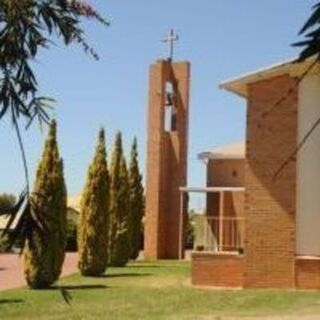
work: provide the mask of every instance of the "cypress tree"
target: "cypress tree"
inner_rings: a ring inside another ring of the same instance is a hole
[[[33,288],[46,288],[52,285],[60,276],[65,254],[66,230],[67,195],[63,172],[63,163],[59,153],[56,136],[56,122],[52,121],[42,157],[37,170],[36,179],[32,196],[32,202],[41,218],[45,222],[46,228],[46,236],[42,237],[35,229],[33,236],[32,241],[27,241],[23,252],[24,270],[28,285]]]
[[[109,262],[111,265],[111,258],[113,254],[113,249],[116,231],[116,217],[115,213],[117,210],[118,201],[116,200],[117,196],[117,191],[119,187],[119,183],[120,163],[122,155],[122,147],[121,134],[119,131],[116,135],[113,147],[110,171],[110,192],[109,215],[110,220],[109,227],[109,233],[108,231],[109,239],[108,245],[109,251]]]
[[[112,159],[111,172],[111,182],[110,205],[110,210],[112,219],[111,236],[111,249],[110,264],[113,266],[124,266],[128,261],[130,256],[129,239],[129,204],[128,174],[125,159],[123,155],[121,132],[118,132],[116,136]]]
[[[130,210],[130,233],[131,259],[136,259],[139,254],[142,231],[142,220],[144,212],[144,190],[142,184],[142,177],[140,173],[138,161],[138,151],[137,140],[138,139],[134,138],[131,151],[130,165],[129,170],[129,188]]]
[[[79,262],[78,264],[81,274],[87,276],[98,276],[104,273],[107,267],[108,245],[108,222],[109,188],[109,179],[106,154],[105,139],[105,134],[102,128],[99,133],[99,137],[94,158],[88,170],[87,181],[82,195],[81,204],[81,208],[78,227],[78,240]]]

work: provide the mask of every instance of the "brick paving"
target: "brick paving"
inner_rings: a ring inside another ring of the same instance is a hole
[[[15,254],[0,254],[0,291],[11,289],[18,288],[26,286],[26,282],[25,282],[22,264],[22,259],[19,255]],[[63,276],[69,275],[77,272],[77,253],[67,253],[64,264],[62,272]]]

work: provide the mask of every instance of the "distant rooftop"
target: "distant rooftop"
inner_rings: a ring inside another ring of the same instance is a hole
[[[200,153],[197,157],[201,160],[214,159],[244,159],[245,157],[245,142],[244,141],[215,148],[213,150]]]
[[[72,196],[67,198],[67,204],[68,208],[71,208],[75,210],[76,211],[80,211],[80,196]],[[6,226],[9,220],[9,217],[7,216],[0,216],[0,230],[3,230]],[[19,212],[13,222],[10,229],[13,230],[16,228],[18,222],[22,212]]]
[[[7,216],[0,216],[0,230],[2,230],[6,228],[7,224],[9,221],[9,217]],[[19,212],[13,222],[11,226],[10,230],[12,230],[16,228],[18,222],[21,215],[21,212]]]
[[[220,88],[225,89],[245,98],[248,96],[248,85],[255,82],[268,79],[277,76],[288,74],[294,77],[302,75],[314,62],[314,58],[310,58],[303,62],[297,64],[297,58],[295,58],[279,63],[245,74],[233,79],[227,80],[223,82],[219,85]],[[316,67],[318,68],[314,68],[314,71],[319,72],[319,66]]]
[[[81,196],[79,195],[75,195],[77,196],[69,196],[67,200],[67,205],[68,207],[73,209],[77,211],[80,211],[80,206]]]

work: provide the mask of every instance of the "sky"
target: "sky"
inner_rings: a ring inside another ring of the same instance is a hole
[[[85,22],[88,41],[100,55],[101,60],[95,61],[84,53],[78,45],[66,48],[58,42],[49,50],[43,50],[34,64],[42,94],[54,97],[57,101],[53,115],[58,120],[58,137],[60,152],[64,160],[66,181],[69,195],[78,195],[84,186],[88,166],[93,156],[99,128],[104,127],[106,131],[108,152],[110,156],[115,132],[122,131],[125,153],[129,154],[134,135],[138,138],[141,171],[145,173],[146,140],[149,65],[158,59],[166,56],[166,47],[161,41],[171,27],[181,36],[175,50],[175,60],[189,60],[192,68],[191,83],[188,171],[188,185],[193,186],[205,185],[205,166],[196,158],[199,152],[210,150],[215,147],[243,140],[245,136],[245,126],[246,104],[245,100],[218,88],[219,82],[296,56],[300,51],[290,45],[299,39],[297,33],[309,15],[311,6],[318,1],[312,0],[163,0],[159,1],[141,0],[89,0],[112,25],[106,28],[94,22]],[[1,164],[0,169],[0,192],[20,194],[24,185],[24,175],[21,158],[15,133],[8,119],[0,121]],[[36,125],[23,133],[29,168],[32,182],[42,152],[46,131],[41,132]]]

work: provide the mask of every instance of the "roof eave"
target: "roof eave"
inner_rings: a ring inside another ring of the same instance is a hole
[[[216,154],[208,152],[204,152],[199,154],[198,157],[199,160],[230,160],[245,159],[245,156],[243,155],[236,154],[232,155],[228,155]]]
[[[294,65],[297,61],[297,58],[292,58],[285,61],[262,68],[252,72],[246,73],[238,77],[223,81],[219,84],[219,88],[232,92],[243,98],[247,98],[247,85],[267,78],[281,74],[288,73],[292,70]],[[314,57],[307,59],[304,63],[308,63],[309,61],[313,61]]]

